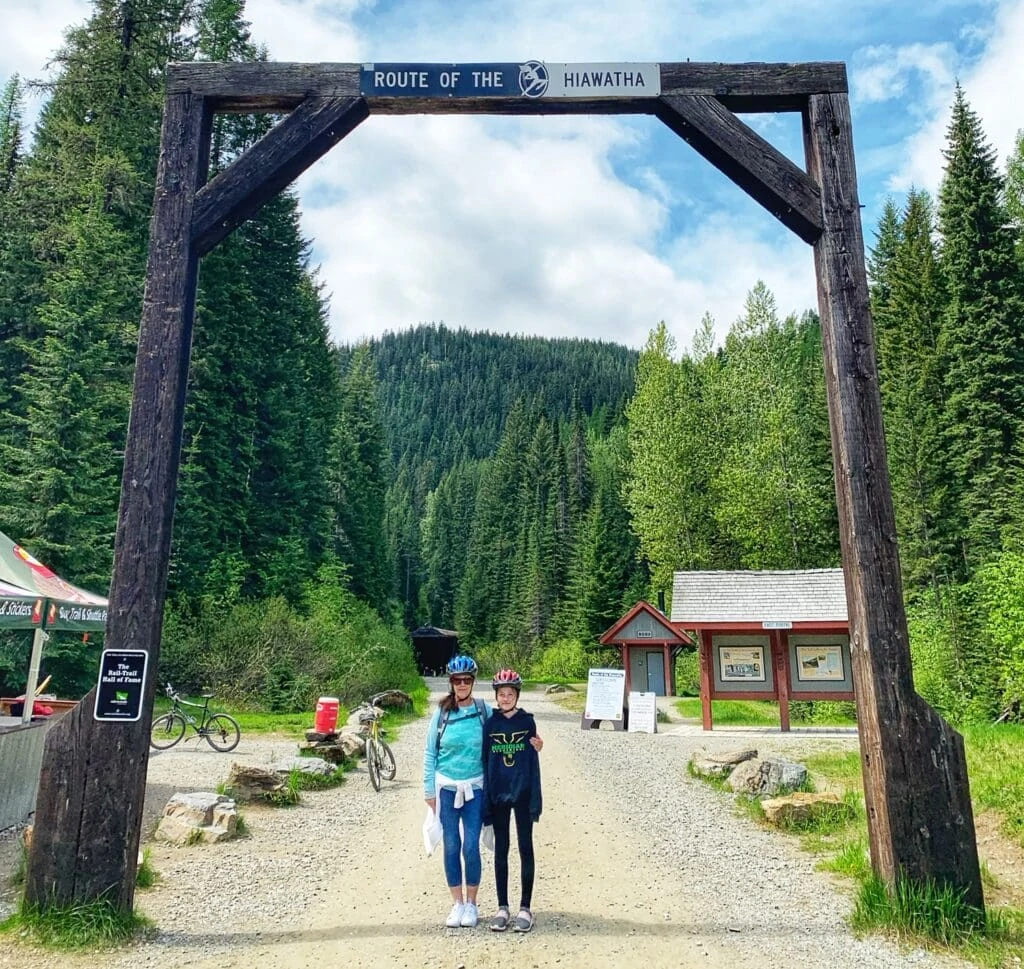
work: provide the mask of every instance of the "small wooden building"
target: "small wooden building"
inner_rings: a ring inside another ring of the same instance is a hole
[[[793,700],[854,700],[854,692],[847,607],[842,568],[780,571],[715,571],[675,573],[671,616],[672,626],[695,633],[700,643],[701,695],[704,730],[712,729],[712,699],[770,700],[779,702],[781,730],[789,731],[789,703]]]
[[[675,696],[674,667],[676,658],[682,649],[695,647],[695,641],[685,632],[676,626],[660,611],[645,601],[640,601],[632,609],[600,637],[601,645],[618,647],[621,652],[623,668],[626,672],[625,692],[652,692],[660,696]]]
[[[431,626],[422,626],[414,630],[411,634],[417,668],[421,674],[433,676],[443,675],[448,661],[458,652],[458,632]]]

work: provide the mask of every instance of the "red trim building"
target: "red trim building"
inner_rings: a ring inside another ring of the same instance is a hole
[[[601,645],[618,647],[626,674],[625,689],[627,695],[631,692],[652,692],[658,695],[675,696],[674,668],[676,657],[683,648],[696,648],[696,642],[684,631],[673,623],[660,611],[645,601],[640,601],[632,609],[601,636]]]
[[[671,626],[696,635],[700,653],[702,715],[704,730],[712,729],[712,699],[770,700],[779,702],[781,730],[790,730],[789,702],[807,700],[854,700],[854,692],[850,653],[849,626],[842,568],[817,570],[680,572],[674,575]]]

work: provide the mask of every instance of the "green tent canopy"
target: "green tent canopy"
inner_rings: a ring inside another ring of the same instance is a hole
[[[0,581],[0,629],[15,629],[34,628],[41,625],[43,610],[43,598],[34,595],[28,590]]]
[[[107,599],[84,590],[63,579],[0,531],[0,628],[26,629],[41,628],[49,630],[88,630],[101,631],[105,628],[107,616]]]
[[[0,628],[34,630],[22,719],[26,723],[32,715],[43,646],[49,631],[74,630],[101,630],[105,628],[108,610],[107,599],[84,590],[63,579],[0,531]]]

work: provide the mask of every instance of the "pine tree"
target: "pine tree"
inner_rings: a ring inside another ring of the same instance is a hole
[[[949,544],[964,574],[999,548],[999,531],[1009,520],[1013,490],[1011,462],[1021,439],[1021,416],[1024,411],[1024,347],[1020,327],[1024,309],[1021,268],[1016,259],[993,149],[986,142],[979,119],[957,86],[945,152],[946,166],[940,193],[938,220],[942,239],[940,262],[948,301],[937,340],[944,380],[943,444],[942,457],[948,492],[946,512],[952,526]]]
[[[339,532],[343,542],[339,550],[342,561],[351,566],[351,590],[382,612],[394,595],[395,578],[387,547],[384,526],[387,456],[376,393],[377,383],[369,347],[363,344],[355,351],[342,382],[338,459],[342,486],[336,513]]]
[[[186,3],[98,0],[89,21],[71,32],[56,59],[59,71],[37,130],[32,152],[17,169],[12,218],[32,255],[32,280],[20,303],[15,325],[26,356],[19,392],[25,401],[23,430],[11,439],[3,463],[11,470],[8,511],[13,529],[53,566],[81,582],[105,589],[109,574],[144,271],[149,207],[152,200],[162,100],[162,73],[167,62],[188,56]]]
[[[910,191],[901,219],[892,233],[893,243],[883,277],[880,273],[871,293],[877,336],[877,354],[891,478],[904,581],[912,587],[933,586],[948,569],[939,559],[942,493],[935,460],[940,444],[938,427],[943,402],[937,343],[943,300],[930,198],[924,192]]]

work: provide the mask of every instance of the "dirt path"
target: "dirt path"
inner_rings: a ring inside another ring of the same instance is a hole
[[[535,893],[536,929],[528,935],[490,933],[485,926],[495,902],[487,852],[480,910],[485,922],[475,930],[442,928],[449,905],[440,856],[425,858],[419,833],[424,811],[419,777],[426,720],[408,725],[395,745],[400,777],[374,796],[361,769],[340,789],[310,795],[304,814],[290,814],[291,835],[276,833],[271,815],[253,816],[251,837],[233,847],[154,848],[154,863],[163,878],[157,891],[138,893],[139,906],[164,929],[170,912],[187,905],[195,911],[186,926],[126,952],[61,958],[66,967],[188,966],[197,969],[264,966],[305,969],[351,965],[480,969],[505,965],[543,969],[595,969],[700,966],[710,969],[841,967],[939,966],[955,964],[920,951],[908,955],[883,940],[854,940],[841,920],[849,903],[792,843],[735,815],[729,799],[689,779],[684,768],[691,749],[708,744],[706,736],[628,735],[579,730],[579,719],[539,694],[529,694],[522,705],[536,714],[546,745],[542,756],[545,810],[536,834],[538,877]],[[240,865],[250,870],[249,895],[219,892],[217,869]],[[0,953],[0,967],[34,964],[17,946]],[[288,841],[311,827],[318,849]],[[274,911],[249,909],[250,901],[281,898]],[[746,746],[750,740],[718,736],[717,746]],[[519,875],[513,864],[510,883],[514,897]],[[834,741],[849,750],[856,739]]]

